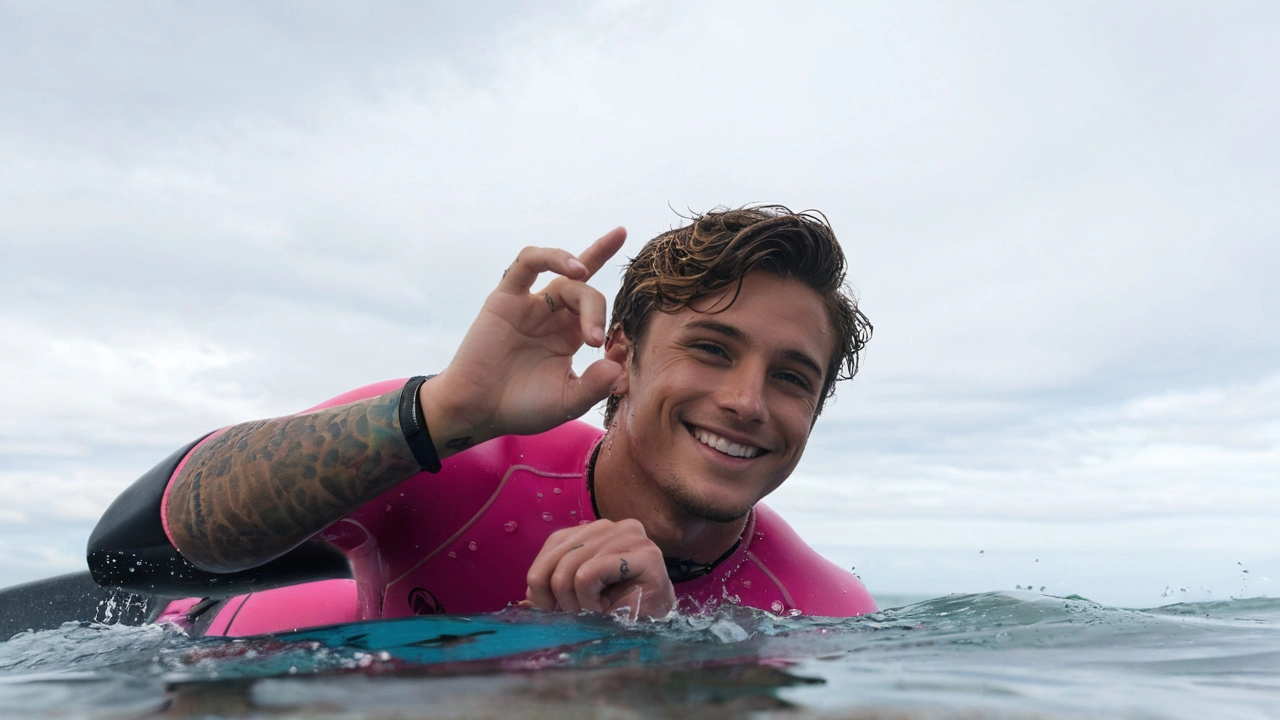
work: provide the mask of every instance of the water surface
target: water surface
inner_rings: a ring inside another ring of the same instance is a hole
[[[1132,610],[1109,607],[1082,599],[1011,593],[945,596],[855,619],[781,617],[732,607],[707,616],[626,625],[604,618],[541,613],[502,614],[510,622],[542,624],[576,638],[567,646],[478,661],[412,663],[369,647],[325,647],[303,641],[192,639],[171,628],[67,624],[55,630],[21,633],[0,644],[0,717],[109,718],[158,717],[324,717],[361,718],[477,716],[592,717],[608,712],[620,717],[695,715],[710,718],[750,714],[886,718],[1280,718],[1280,599],[1260,598]]]

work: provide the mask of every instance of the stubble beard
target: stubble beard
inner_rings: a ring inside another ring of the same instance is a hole
[[[692,517],[711,522],[726,524],[742,520],[750,511],[754,503],[749,504],[744,507],[730,507],[714,504],[697,497],[689,491],[687,486],[679,477],[671,476],[665,484],[666,493],[676,507]]]
[[[658,483],[660,490],[665,493],[675,508],[694,518],[715,523],[726,524],[740,521],[747,516],[754,506],[754,502],[748,504],[744,507],[725,507],[712,504],[697,497],[689,490],[686,482],[677,474],[673,472],[665,476],[666,482]],[[622,433],[618,432],[618,415],[615,415],[608,429],[607,450],[612,453],[612,438],[621,433],[632,448],[643,446],[635,435],[635,408],[625,399],[619,411],[626,411],[628,432]],[[632,457],[643,457],[644,453],[635,452]],[[655,480],[661,476],[655,473],[649,476]]]

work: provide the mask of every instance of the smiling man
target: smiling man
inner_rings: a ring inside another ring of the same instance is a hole
[[[498,610],[514,602],[546,609],[660,616],[674,609],[695,611],[731,601],[772,611],[844,616],[874,611],[875,604],[855,576],[818,556],[760,501],[789,477],[837,380],[852,377],[871,328],[845,289],[843,253],[823,217],[769,206],[709,213],[654,239],[629,263],[607,327],[604,298],[586,282],[622,247],[625,231],[610,231],[577,257],[560,249],[526,248],[504,274],[448,367],[437,376],[382,383],[353,391],[298,415],[231,426],[184,447],[133,486],[109,509],[90,541],[90,565],[97,582],[162,593],[235,598],[219,602],[191,598],[171,605],[164,616],[209,634],[247,634],[330,622],[427,613],[472,613]],[[577,376],[571,360],[581,345],[604,346],[604,356]],[[607,397],[605,432],[572,420]],[[333,570],[333,549],[341,553],[338,571],[352,579],[313,579]],[[531,289],[544,271],[559,275],[537,293]]]

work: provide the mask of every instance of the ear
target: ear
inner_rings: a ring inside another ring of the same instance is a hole
[[[617,322],[610,330],[605,343],[605,358],[618,363],[622,368],[622,372],[613,387],[612,395],[625,396],[629,389],[629,384],[633,361],[632,355],[634,346],[623,330],[621,324]]]

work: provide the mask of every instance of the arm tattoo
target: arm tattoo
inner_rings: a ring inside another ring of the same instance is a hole
[[[626,579],[630,571],[629,566],[627,561],[624,557],[620,562],[619,573],[620,576],[619,581],[620,582]]]
[[[281,555],[356,508],[420,470],[405,440],[398,419],[399,390],[373,398],[312,413],[236,425],[193,452],[171,488],[168,503],[169,529],[185,557],[211,571],[231,571],[256,566]]]
[[[472,446],[473,442],[471,436],[466,436],[458,438],[450,439],[445,443],[445,447],[450,450],[456,452],[464,450]]]

